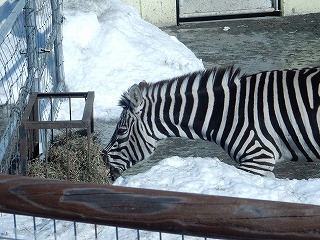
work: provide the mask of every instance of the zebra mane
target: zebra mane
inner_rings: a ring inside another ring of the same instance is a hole
[[[151,90],[158,86],[158,87],[162,87],[164,85],[169,84],[175,81],[182,81],[189,78],[195,78],[200,75],[201,77],[202,78],[207,79],[212,73],[214,76],[214,85],[216,86],[220,86],[227,81],[227,83],[233,82],[237,77],[242,78],[246,76],[244,75],[240,75],[240,68],[234,68],[234,66],[231,66],[227,67],[218,67],[192,72],[184,75],[169,79],[163,80],[156,82],[152,83],[148,83],[145,81],[143,81],[138,84],[139,87],[142,91],[147,90],[145,91]],[[128,91],[124,93],[123,93],[121,97],[118,105],[124,108],[129,108],[130,106],[130,101],[128,97]],[[226,77],[227,74],[227,79]]]
[[[130,101],[128,97],[127,96],[127,92],[126,92],[122,94],[118,104],[119,106],[126,109],[130,107]]]
[[[213,73],[214,77],[214,85],[218,86],[222,84],[224,82],[222,81],[233,82],[240,74],[240,68],[234,68],[234,66],[230,66],[226,67],[218,67],[192,72],[184,75],[169,79],[163,80],[156,82],[152,83],[148,83],[144,81],[139,83],[139,86],[141,90],[146,89],[153,88],[158,86],[161,87],[166,84],[176,81],[182,81],[187,78],[194,78],[200,75],[201,75],[201,77],[205,78]],[[228,78],[225,78],[226,73],[228,76]]]

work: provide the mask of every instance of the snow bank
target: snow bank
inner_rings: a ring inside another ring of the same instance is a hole
[[[132,187],[185,192],[225,196],[247,198],[298,203],[313,204],[320,205],[320,179],[298,180],[279,179],[262,177],[245,172],[227,164],[223,163],[218,158],[195,158],[191,157],[187,158],[172,157],[163,160],[146,172],[138,174],[133,176],[121,177],[116,180],[114,185]]]
[[[65,59],[65,72],[68,91],[95,91],[95,116],[102,119],[118,118],[121,110],[117,106],[120,95],[132,85],[144,80],[151,82],[170,78],[203,68],[202,62],[187,48],[175,38],[168,35],[149,23],[141,19],[137,11],[131,7],[118,1],[89,0],[75,1],[67,0],[65,4],[64,49]]]

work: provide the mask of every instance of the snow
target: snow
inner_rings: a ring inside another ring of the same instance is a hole
[[[175,38],[164,33],[160,29],[141,19],[137,11],[131,7],[115,0],[105,1],[66,1],[65,7],[66,22],[64,28],[64,43],[65,73],[69,91],[95,91],[95,117],[107,120],[119,118],[121,110],[117,105],[120,95],[132,85],[141,81],[152,82],[169,78],[203,68],[201,60],[197,59],[194,54]],[[78,113],[80,109],[74,109],[74,113]]]
[[[134,84],[144,80],[152,82],[181,75],[191,71],[203,69],[203,64],[194,54],[175,38],[169,36],[156,27],[142,20],[136,10],[116,0],[80,0],[65,0],[64,49],[66,83],[69,91],[95,91],[95,103],[94,116],[108,121],[119,117],[121,109],[117,105],[120,94]],[[187,192],[237,197],[315,204],[320,204],[320,179],[296,180],[264,178],[247,173],[222,163],[216,158],[182,158],[174,156],[163,160],[146,172],[131,176],[119,177],[113,185]],[[34,232],[33,217],[17,216],[17,238],[34,239]],[[53,220],[36,218],[36,234],[38,239],[54,239],[53,226]],[[13,215],[3,213],[0,217],[0,237],[15,238]],[[56,221],[56,235],[60,238],[70,238],[74,233],[74,223],[62,221]],[[95,231],[93,225],[77,223],[76,227],[78,239],[94,238]],[[115,228],[102,227],[98,226],[98,237],[102,239],[115,239]],[[119,233],[122,239],[135,239],[137,232],[130,230],[122,229]],[[139,239],[157,239],[158,234],[141,231]],[[83,104],[76,102],[72,109],[75,116],[80,117]],[[165,235],[167,239],[181,239],[181,236]],[[63,104],[61,113],[66,106]],[[66,117],[60,113],[60,118]]]
[[[175,156],[163,160],[146,172],[132,176],[120,177],[114,183],[114,185],[131,187],[173,191],[225,196],[288,202],[320,205],[320,191],[319,183],[320,179],[298,180],[279,179],[262,177],[248,173],[229,165],[224,164],[217,158],[195,158],[193,157],[183,158]]]

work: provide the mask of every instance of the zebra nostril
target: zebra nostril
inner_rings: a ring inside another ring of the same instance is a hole
[[[121,176],[121,175],[123,171],[120,170],[120,169],[110,166],[110,176],[112,180],[113,181],[114,181]]]

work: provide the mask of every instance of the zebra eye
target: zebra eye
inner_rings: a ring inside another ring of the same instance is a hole
[[[119,128],[117,132],[119,135],[123,135],[127,133],[128,129],[126,127],[123,127]]]

